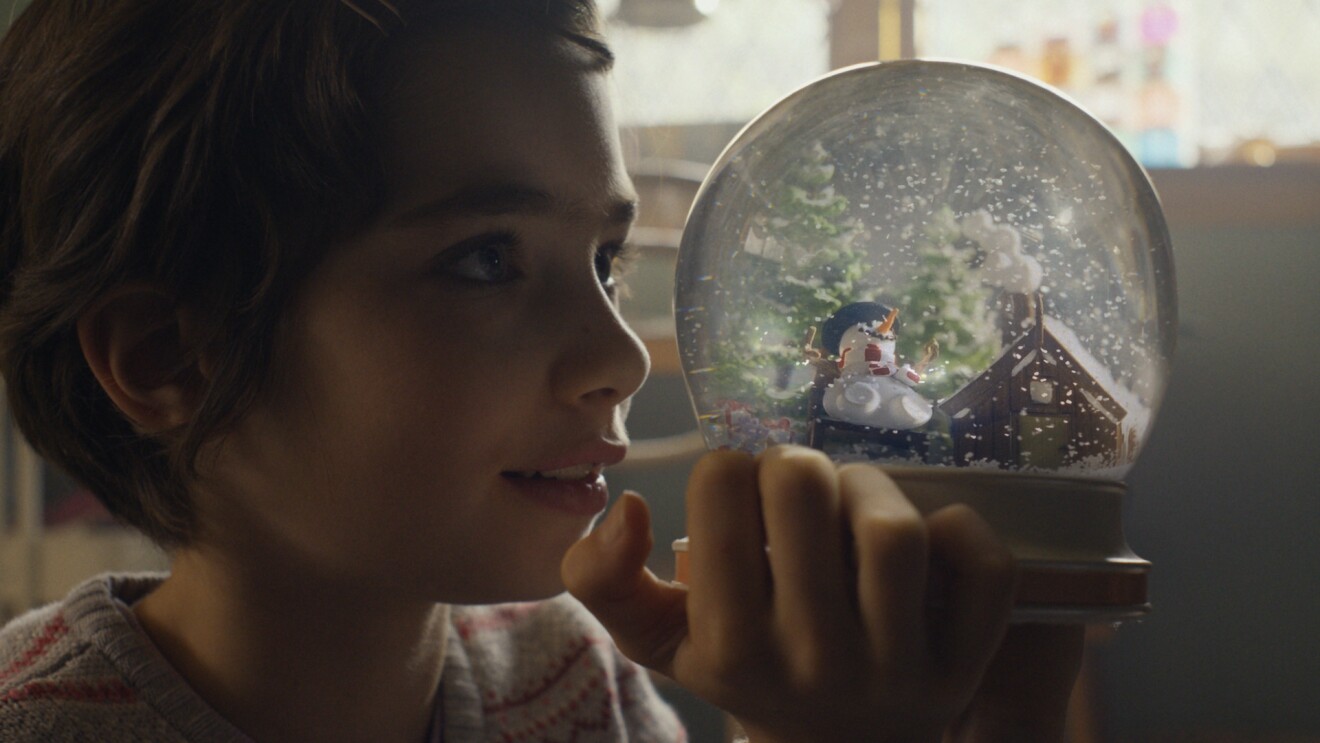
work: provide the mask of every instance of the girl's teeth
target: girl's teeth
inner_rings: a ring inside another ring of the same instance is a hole
[[[524,477],[540,477],[552,479],[575,480],[593,478],[599,475],[602,469],[601,465],[595,464],[588,464],[549,471],[529,471],[516,473]]]

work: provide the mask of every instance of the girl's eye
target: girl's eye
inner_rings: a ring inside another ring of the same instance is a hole
[[[595,268],[598,280],[606,290],[612,294],[617,290],[619,277],[626,272],[627,267],[633,256],[633,250],[631,245],[623,243],[612,243],[600,246],[595,256]]]
[[[478,236],[464,241],[448,249],[442,254],[439,269],[444,274],[463,281],[478,284],[497,284],[509,282],[522,276],[515,263],[518,245],[516,237],[511,233],[496,233]]]

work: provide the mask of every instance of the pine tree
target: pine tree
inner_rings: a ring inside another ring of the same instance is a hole
[[[894,300],[902,310],[898,347],[899,358],[911,361],[921,358],[925,344],[934,339],[940,345],[939,357],[927,370],[919,390],[930,399],[946,398],[988,367],[999,350],[999,331],[990,310],[990,292],[983,285],[975,269],[976,247],[962,238],[958,223],[951,209],[945,206],[926,227],[922,238],[916,246],[918,272]]]
[[[743,250],[735,256],[724,280],[729,295],[738,299],[724,306],[727,334],[724,341],[711,350],[710,381],[728,397],[749,404],[761,418],[787,416],[800,421],[806,414],[808,385],[787,385],[793,369],[804,365],[801,344],[804,329],[817,326],[844,304],[860,300],[858,283],[867,270],[867,253],[853,244],[859,223],[847,216],[850,201],[834,189],[835,169],[825,148],[817,142],[799,165],[769,191],[769,216],[755,221]]]

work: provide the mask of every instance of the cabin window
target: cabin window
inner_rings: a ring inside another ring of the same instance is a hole
[[[1029,386],[1030,396],[1033,402],[1043,404],[1048,404],[1053,402],[1054,398],[1055,384],[1049,380],[1031,380]]]

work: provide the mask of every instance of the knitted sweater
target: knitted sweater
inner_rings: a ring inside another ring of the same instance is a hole
[[[569,596],[536,603],[453,608],[432,740],[449,742],[566,743],[674,742],[687,739],[675,715],[659,698],[644,672],[620,655],[596,620]],[[78,586],[63,601],[25,614],[0,630],[0,741],[83,742],[251,743],[250,739],[211,708],[161,655],[127,607],[161,583],[163,575],[101,575]]]

